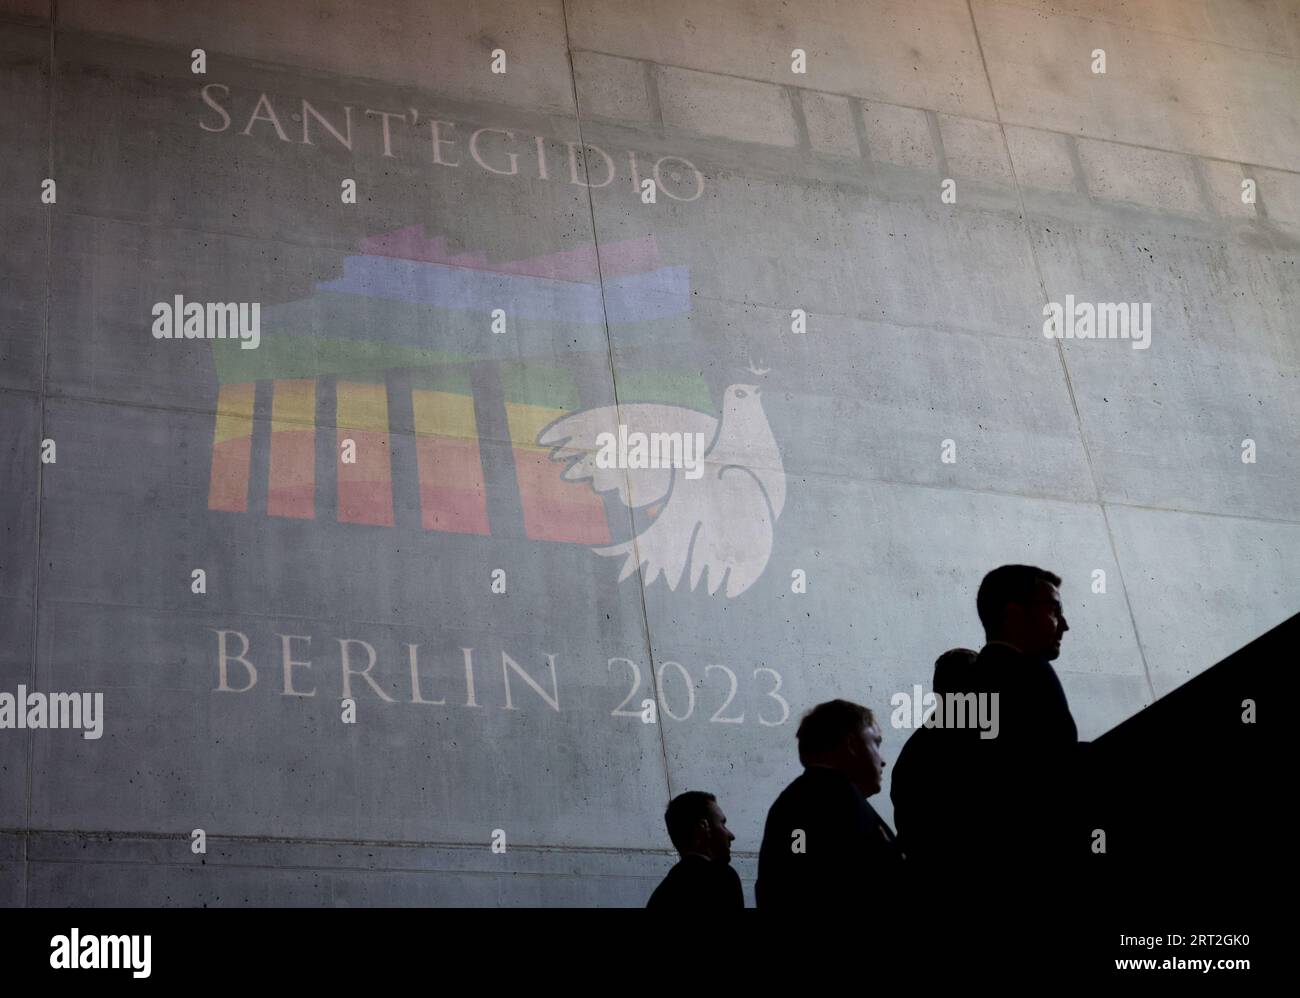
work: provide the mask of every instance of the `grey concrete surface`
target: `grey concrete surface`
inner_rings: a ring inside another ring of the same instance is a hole
[[[765,809],[797,771],[793,731],[803,710],[837,695],[888,715],[891,695],[927,683],[941,651],[981,643],[973,596],[985,570],[1012,561],[1058,571],[1071,630],[1057,666],[1083,738],[1098,735],[1296,611],[1300,598],[1300,111],[1300,6],[1287,0],[765,2],[311,3],[0,2],[0,628],[0,690],[101,691],[106,709],[101,740],[62,730],[0,730],[0,905],[641,905],[671,862],[662,807],[685,788],[716,791],[737,835],[735,861],[750,900]],[[598,550],[630,539],[660,567],[689,550],[686,487],[636,509],[565,481],[536,438],[554,420],[614,404],[669,421],[718,419],[720,438],[694,500],[728,584],[633,572]],[[174,299],[261,303],[260,347],[151,336],[152,305]],[[1044,304],[1075,300],[1151,304],[1151,344],[1043,337]],[[883,751],[894,759],[909,732],[887,728]],[[762,495],[717,472],[739,463]],[[343,437],[359,445],[360,466],[339,463]],[[1106,75],[1088,69],[1095,47],[1107,49]],[[341,698],[352,695],[358,722],[341,723]],[[194,47],[208,54],[206,75],[190,72]],[[40,202],[43,179],[57,180],[57,203]],[[357,181],[357,204],[340,203],[343,180]]]

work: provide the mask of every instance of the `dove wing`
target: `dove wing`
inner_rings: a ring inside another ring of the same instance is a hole
[[[692,540],[690,555],[690,587],[693,592],[703,577],[707,592],[712,596],[726,580],[726,597],[734,598],[748,589],[763,573],[773,549],[773,525],[770,502],[759,478],[749,469],[731,466],[724,469],[712,483],[713,487],[702,494],[702,508],[696,511],[697,528]]]
[[[590,480],[593,490],[598,493],[617,491],[621,501],[629,507],[640,508],[662,500],[671,492],[675,468],[635,469],[602,468],[596,467],[597,437],[603,433],[617,434],[620,421],[627,426],[629,432],[661,432],[702,433],[707,449],[716,434],[718,420],[711,415],[687,408],[649,403],[635,403],[616,406],[603,406],[564,416],[547,426],[539,435],[537,444],[552,448],[550,460],[569,462],[561,477],[568,481]]]

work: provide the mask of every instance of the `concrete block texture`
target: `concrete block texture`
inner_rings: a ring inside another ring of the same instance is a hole
[[[956,178],[968,178],[1006,185],[1010,185],[1012,177],[1007,151],[1000,127],[995,123],[941,114],[938,119],[945,154],[950,170]]]
[[[1256,180],[1257,195],[1265,204],[1270,219],[1292,226],[1300,226],[1300,174],[1259,168],[1251,168],[1246,171]]]
[[[937,169],[938,157],[926,115],[918,109],[877,103],[866,103],[862,106],[868,143],[873,160],[879,160],[899,166],[932,171]]]
[[[1007,125],[1004,129],[1017,182],[1026,187],[1052,191],[1069,192],[1076,190],[1078,181],[1068,136]]]
[[[794,733],[805,710],[838,696],[888,715],[892,695],[928,684],[938,654],[983,640],[974,598],[983,573],[1004,562],[1037,563],[1060,574],[1069,630],[1057,668],[1083,738],[1098,736],[1294,612],[1300,599],[1300,337],[1297,18],[1286,3],[891,0],[770,5],[721,0],[251,5],[0,3],[0,509],[0,689],[102,693],[103,737],[67,730],[0,730],[0,905],[640,906],[673,861],[662,810],[683,789],[715,791],[737,836],[735,862],[750,900],[765,810],[798,770]],[[701,439],[697,470],[596,467],[601,434],[624,429]],[[1150,315],[1144,338],[1044,336],[1045,308],[1068,301]],[[257,304],[259,345],[207,336],[210,306]],[[892,762],[910,732],[889,725],[882,750]],[[940,164],[959,182],[957,204],[940,201]],[[194,828],[210,835],[205,859],[188,848]],[[1095,47],[1107,49],[1107,74],[1088,70]],[[1245,178],[1257,181],[1257,205],[1239,202]],[[180,297],[174,336],[157,326]]]
[[[37,483],[41,474],[42,426],[39,400],[31,394],[0,392],[0,442],[3,446],[0,468],[0,500],[4,503],[6,531],[0,537],[0,597],[31,601],[34,582]]]
[[[784,88],[768,83],[665,66],[659,72],[658,87],[665,126],[743,141],[790,146],[797,144],[798,138],[790,96]]]
[[[858,134],[854,119],[857,113],[856,102],[841,96],[802,91],[802,106],[812,147],[815,151],[845,156],[859,156]]]
[[[1052,129],[1082,136],[1284,168],[1300,163],[1300,120],[1278,100],[1300,88],[1300,64],[1294,54],[1238,48],[1232,43],[1148,27],[1141,14],[1127,20],[1093,16],[1091,5],[1010,3],[999,0],[973,0],[972,7],[1000,116],[1005,123]],[[1294,17],[1278,7],[1225,4],[1240,20],[1294,26]],[[1105,51],[1106,73],[1093,73],[1094,50]],[[1206,8],[1204,3],[1154,5],[1163,10]]]
[[[171,48],[179,67],[188,71],[192,47],[211,52],[213,71],[219,71],[223,56],[295,66],[317,73],[378,79],[464,98],[572,112],[573,102],[562,9],[558,0],[520,5],[507,0],[489,0],[469,6],[402,0],[377,6],[338,0],[307,4],[289,3],[266,7],[251,0],[233,0],[217,10],[175,6],[163,0],[133,0],[108,6],[93,0],[75,0],[58,4],[59,23],[68,30],[121,36]],[[506,54],[505,72],[492,72],[492,62],[498,49]]]
[[[190,855],[188,836],[164,838],[116,837],[110,842],[46,832],[32,838],[33,868],[29,902],[34,906],[57,906],[75,877],[85,906],[113,906],[128,898],[136,906],[281,907],[439,906],[448,907],[633,907],[642,906],[674,861],[667,850],[636,852],[557,850],[520,843],[497,855],[486,848],[411,843],[252,841],[214,834],[206,857]],[[749,905],[753,905],[756,853],[732,855]],[[21,865],[0,862],[0,897],[23,897],[23,880],[11,873]]]
[[[0,16],[7,17],[18,17],[48,20],[50,15],[51,0],[3,0],[0,4]]]
[[[636,60],[624,59],[591,52],[574,52],[573,57],[579,112],[584,115],[592,115],[625,121],[648,123],[653,120],[654,114],[647,91],[647,64]]]
[[[50,261],[50,213],[39,206],[0,205],[0,223],[8,237],[0,246],[0,279],[9,290],[0,301],[0,387],[36,391],[40,386],[46,345],[48,276]]]
[[[674,0],[647,6],[629,0],[586,0],[568,5],[571,32],[577,46],[654,62],[849,95],[991,118],[993,107],[966,4],[957,0],[870,0],[848,3],[837,0],[815,0],[801,5],[798,12],[779,7],[728,0],[703,7],[693,0]],[[792,53],[801,48],[806,55],[806,73],[794,73]]]
[[[49,177],[50,96],[49,77],[49,30],[37,26],[6,22],[0,34],[0,79],[6,98],[0,105],[0,133],[6,136],[6,155],[0,159],[0,206],[34,207],[39,203],[42,181]]]
[[[1244,199],[1245,190],[1242,183],[1247,179],[1246,172],[1240,164],[1209,160],[1201,160],[1196,164],[1204,177],[1211,208],[1219,215],[1226,218],[1251,219],[1257,218],[1258,180],[1254,178],[1254,198],[1250,202]],[[1280,176],[1294,177],[1288,174]]]
[[[0,507],[4,512],[4,528],[0,535],[0,690],[12,692],[21,684],[30,682],[34,645],[37,498],[41,444],[39,400],[33,395],[0,390]],[[27,731],[4,730],[4,751],[0,753],[0,828],[21,828],[26,820],[28,762],[30,743]],[[12,858],[0,851],[0,863],[11,858],[20,859],[22,854]],[[7,889],[0,886],[0,898],[7,896]]]
[[[0,652],[0,689],[13,693],[20,684],[30,684],[34,634],[33,627],[33,607],[31,597],[22,598],[0,596],[0,638],[4,643]],[[31,742],[26,731],[6,731],[6,746],[0,761],[0,827],[16,829],[26,825],[27,786]],[[10,906],[9,889],[5,883],[13,872],[18,882],[22,881],[21,848],[12,853],[0,852],[0,888],[0,906]],[[19,861],[13,868],[8,865],[15,860]]]
[[[1129,29],[1139,29],[1194,40],[1295,58],[1300,56],[1300,11],[1285,0],[1272,0],[1244,5],[1236,0],[1154,0],[1137,6],[1120,0],[1018,0],[1018,5],[1043,16],[1077,16]]]
[[[1298,417],[1295,385],[1300,349],[1289,315],[1296,292],[1291,255],[1255,252],[1151,232],[1122,235],[1042,225],[1035,239],[1050,300],[1150,304],[1150,346],[1134,350],[1135,340],[1061,339],[1079,416],[1104,498],[1145,506],[1295,520],[1300,511],[1294,492],[1282,484],[1300,474],[1288,429]],[[1243,440],[1252,439],[1271,455],[1261,463],[1243,463]]]
[[[1108,513],[1118,548],[1126,587],[1132,595],[1138,634],[1149,651],[1147,658],[1155,695],[1161,697],[1199,672],[1208,663],[1219,660],[1292,615],[1300,597],[1300,575],[1293,555],[1300,543],[1296,524],[1193,514],[1173,514],[1151,509],[1111,508]],[[1269,584],[1243,588],[1224,565],[1248,564]]]
[[[1180,155],[1112,143],[1103,143],[1084,139],[1078,141],[1078,151],[1090,193],[1096,198],[1134,203],[1165,210],[1190,213],[1204,210],[1190,159]]]

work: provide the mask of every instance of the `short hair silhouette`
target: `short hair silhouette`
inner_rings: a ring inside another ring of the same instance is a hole
[[[675,847],[680,852],[691,845],[694,830],[700,820],[708,820],[710,816],[709,804],[716,802],[716,795],[701,791],[686,791],[671,800],[665,813],[665,821],[670,839]]]
[[[876,726],[874,716],[869,708],[846,700],[836,699],[815,706],[803,716],[796,734],[800,761],[805,762],[808,758],[833,750],[851,735],[855,734],[865,727]]]
[[[964,674],[977,659],[978,653],[973,650],[965,648],[955,648],[941,654],[935,663],[932,687],[934,693],[939,694],[959,691],[967,678]]]
[[[1055,574],[1034,566],[1014,564],[1001,566],[989,572],[982,581],[977,594],[977,612],[988,636],[1001,629],[1003,611],[1010,602],[1028,602],[1033,597],[1037,582],[1042,581],[1058,587],[1062,580]]]

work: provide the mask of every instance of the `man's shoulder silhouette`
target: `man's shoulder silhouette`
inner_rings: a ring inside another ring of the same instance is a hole
[[[646,908],[660,910],[702,910],[739,909],[744,907],[743,891],[738,875],[729,863],[709,859],[703,856],[691,854],[681,858],[651,895]]]
[[[971,668],[970,687],[973,692],[987,694],[997,693],[1000,728],[999,737],[1003,745],[1023,739],[1039,743],[1064,745],[1078,743],[1077,728],[1056,670],[1048,659],[1027,655],[1010,645],[991,641],[981,651]]]
[[[832,769],[813,766],[807,768],[785,788],[769,810],[768,824],[791,824],[791,829],[827,826],[831,833],[838,835],[867,821],[874,812],[845,775]]]
[[[952,851],[951,840],[955,837],[967,838],[971,832],[963,826],[970,813],[969,807],[985,789],[980,778],[978,731],[973,728],[958,729],[920,726],[909,735],[894,765],[890,793],[900,843],[910,865],[915,861],[926,862]]]
[[[830,768],[811,766],[789,784],[769,810],[760,853],[757,894],[760,907],[791,908],[840,903],[862,895],[872,878],[879,884],[895,873],[902,857],[892,832],[845,775]]]

